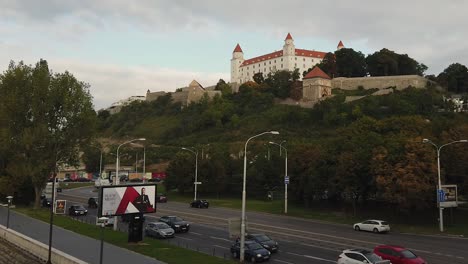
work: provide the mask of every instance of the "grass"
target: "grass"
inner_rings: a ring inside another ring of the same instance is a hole
[[[94,186],[94,182],[61,182],[60,185],[61,188],[64,189],[72,189],[77,188],[90,186]]]
[[[227,260],[175,246],[155,239],[146,238],[139,244],[127,244],[127,234],[109,229],[105,229],[104,240],[108,243],[157,259],[171,264],[194,263],[219,264],[226,263],[236,263],[233,261]],[[97,226],[79,222],[67,217],[59,215],[54,215],[54,224],[68,230],[96,239],[100,239],[100,228]],[[45,222],[49,222],[49,210],[45,209],[39,209],[35,210],[31,208],[17,208],[16,211]]]

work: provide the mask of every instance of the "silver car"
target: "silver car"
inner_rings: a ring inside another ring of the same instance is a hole
[[[147,224],[145,228],[145,232],[146,236],[154,237],[159,238],[170,238],[174,237],[175,230],[165,223],[161,222],[151,222]]]
[[[359,231],[368,231],[376,233],[386,233],[390,232],[390,226],[387,221],[377,220],[366,220],[366,221],[354,224],[353,226],[354,230]]]

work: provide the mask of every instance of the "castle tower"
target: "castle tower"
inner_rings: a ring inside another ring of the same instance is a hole
[[[243,52],[239,44],[237,44],[233,52],[231,62],[231,83],[242,83],[242,80],[240,80],[240,75],[239,70],[240,66],[244,61]]]
[[[343,48],[345,48],[345,47],[342,41],[340,40],[337,46],[337,50],[339,50]]]
[[[283,47],[283,69],[293,71],[295,67],[295,48],[294,41],[290,33],[288,33],[285,39],[285,43]]]
[[[303,101],[316,101],[320,100],[325,97],[331,96],[331,78],[316,65],[303,79]]]

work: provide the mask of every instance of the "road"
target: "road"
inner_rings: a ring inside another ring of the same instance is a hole
[[[383,244],[401,245],[409,248],[432,264],[459,264],[468,263],[468,239],[464,238],[440,236],[430,236],[407,234],[392,232],[388,234],[376,234],[364,232],[356,232],[350,226],[317,221],[293,217],[252,212],[247,212],[248,226],[251,233],[260,232],[268,234],[280,244],[280,251],[272,257],[271,261],[277,263],[336,263],[338,256],[344,248],[362,248],[372,250],[376,245]],[[229,248],[232,243],[228,236],[227,225],[227,218],[240,217],[240,210],[215,207],[204,209],[189,208],[188,204],[168,201],[170,202],[158,204],[157,213],[147,215],[147,221],[156,221],[161,215],[178,215],[192,223],[190,232],[185,234],[179,234],[170,242],[209,253],[215,251],[216,256],[229,256]],[[94,187],[65,190],[58,195],[69,200],[86,204],[88,198],[97,195]],[[96,214],[96,210],[90,209],[90,215]]]

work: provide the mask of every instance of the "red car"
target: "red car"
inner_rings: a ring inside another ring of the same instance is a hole
[[[405,248],[400,246],[388,245],[381,245],[374,248],[374,253],[380,257],[385,260],[390,260],[392,264],[427,264],[427,262],[413,253],[413,252]]]

